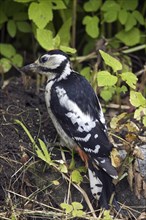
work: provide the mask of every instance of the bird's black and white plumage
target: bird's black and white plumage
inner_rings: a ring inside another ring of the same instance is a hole
[[[116,170],[111,164],[110,153],[112,150],[112,146],[108,139],[104,116],[98,99],[94,91],[87,80],[82,76],[71,68],[68,56],[63,52],[59,50],[52,50],[43,55],[35,62],[22,68],[24,72],[31,71],[45,75],[47,75],[48,79],[45,91],[45,98],[48,112],[58,133],[69,148],[76,148],[88,167],[89,178],[90,182],[91,191],[93,195],[99,202],[99,206],[108,209],[111,196],[114,191],[114,187],[112,180],[118,177]],[[113,202],[116,206],[116,201],[114,198]]]

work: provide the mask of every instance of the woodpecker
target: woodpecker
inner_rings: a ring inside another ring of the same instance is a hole
[[[110,153],[113,147],[111,143],[109,142],[105,120],[100,103],[93,89],[87,80],[77,72],[72,69],[71,67],[69,58],[66,53],[60,50],[51,50],[39,58],[33,63],[22,68],[22,71],[26,73],[31,72],[48,76],[47,77],[47,83],[45,89],[45,99],[48,112],[51,119],[60,137],[68,147],[76,149],[88,168],[88,172],[91,191],[94,198],[98,200],[99,207],[109,209],[109,204],[111,196],[115,191],[113,180],[119,178],[116,169],[111,165]],[[113,200],[113,205],[117,208],[117,202],[115,198]]]

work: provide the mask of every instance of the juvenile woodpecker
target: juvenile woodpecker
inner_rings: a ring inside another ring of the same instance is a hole
[[[23,67],[22,71],[27,72],[31,71],[39,74],[46,75],[48,79],[45,90],[45,99],[49,115],[59,135],[68,147],[76,149],[88,168],[89,179],[90,181],[90,186],[93,197],[97,199],[100,207],[107,209],[109,208],[109,203],[111,196],[114,191],[114,186],[111,180],[119,178],[118,177],[116,169],[112,166],[110,158],[110,153],[112,150],[112,145],[109,141],[107,133],[107,129],[104,116],[98,98],[88,81],[82,76],[71,68],[68,56],[62,50],[51,50],[39,58],[38,60],[31,64]],[[113,199],[113,204],[117,206],[116,198]]]

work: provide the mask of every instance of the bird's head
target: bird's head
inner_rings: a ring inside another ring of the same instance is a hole
[[[66,72],[64,71],[69,71],[70,69],[70,61],[68,56],[63,51],[59,50],[52,50],[50,51],[38,58],[35,62],[30,64],[23,67],[21,68],[22,72],[26,73],[30,72],[37,73],[44,75],[45,75],[50,79],[57,77],[55,76],[62,77],[60,76]]]

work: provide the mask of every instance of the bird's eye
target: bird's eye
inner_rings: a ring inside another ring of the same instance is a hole
[[[47,56],[43,56],[39,58],[41,59],[39,61],[42,63],[48,62],[47,61],[49,57]]]

